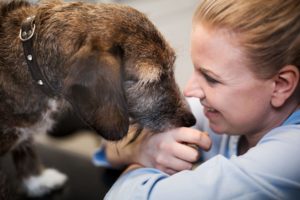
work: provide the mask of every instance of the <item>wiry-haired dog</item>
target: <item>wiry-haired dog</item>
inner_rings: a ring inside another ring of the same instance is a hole
[[[146,128],[154,133],[174,127],[194,125],[195,121],[174,80],[173,67],[175,56],[173,51],[161,35],[147,17],[136,10],[126,6],[110,4],[64,3],[57,1],[45,2],[35,5],[22,1],[0,2],[0,152],[3,155],[11,150],[18,174],[28,194],[34,196],[42,195],[57,187],[61,186],[66,180],[65,176],[54,170],[44,169],[38,161],[32,145],[31,135],[38,132],[45,132],[54,124],[56,115],[71,106],[87,124],[108,140],[119,140],[127,134],[129,123],[136,123],[139,127]]]

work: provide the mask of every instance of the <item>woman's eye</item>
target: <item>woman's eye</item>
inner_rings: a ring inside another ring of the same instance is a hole
[[[208,75],[204,73],[202,73],[207,82],[211,83],[212,84],[216,84],[220,82],[216,80]]]

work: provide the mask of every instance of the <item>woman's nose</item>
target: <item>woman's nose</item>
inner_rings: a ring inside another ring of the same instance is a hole
[[[189,80],[186,85],[184,89],[184,95],[187,97],[195,97],[200,99],[204,99],[205,95],[205,94],[201,86],[201,84],[199,78],[195,73],[194,73]]]

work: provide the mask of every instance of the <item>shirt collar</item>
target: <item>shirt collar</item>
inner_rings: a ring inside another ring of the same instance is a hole
[[[284,126],[284,125],[299,124],[300,124],[300,109],[297,110],[290,115],[284,122],[282,125]]]

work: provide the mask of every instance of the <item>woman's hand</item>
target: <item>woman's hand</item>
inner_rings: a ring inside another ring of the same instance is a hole
[[[130,164],[137,163],[146,167],[154,167],[169,174],[173,174],[179,171],[192,168],[193,164],[199,159],[200,155],[198,148],[208,151],[211,146],[211,141],[207,133],[196,130],[197,129],[181,127],[181,128],[172,129],[166,132],[155,134],[150,134],[146,132],[142,132],[138,139],[131,144],[127,144],[125,140],[120,143],[107,143],[106,151],[107,153],[107,158],[112,165],[117,166],[125,166]]]
[[[183,127],[174,129],[161,133],[153,135],[147,135],[140,143],[136,160],[142,165],[156,168],[169,174],[173,174],[179,171],[188,169],[192,169],[194,163],[198,161],[200,154],[198,148],[205,150],[209,150],[211,146],[211,141],[207,133],[202,132],[192,128]]]

